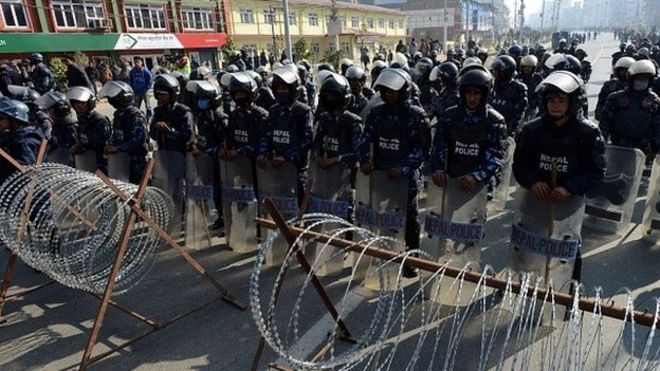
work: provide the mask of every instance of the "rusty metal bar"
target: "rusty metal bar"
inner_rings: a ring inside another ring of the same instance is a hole
[[[165,231],[147,215],[148,214],[132,201],[131,198],[114,185],[110,179],[98,170],[96,173],[107,186],[123,201],[128,203],[132,211],[154,231],[169,246],[173,249],[195,270],[221,293],[223,300],[228,303],[241,310],[247,309],[247,307],[232,296],[227,289],[222,286],[219,282],[212,277],[202,265],[198,262],[180,245]]]
[[[291,234],[297,237],[301,236],[310,240],[316,240],[349,251],[360,253],[364,251],[364,255],[398,263],[403,263],[408,267],[421,269],[430,272],[435,272],[442,268],[444,269],[444,274],[451,277],[457,277],[462,276],[466,281],[478,283],[483,279],[485,285],[489,287],[504,290],[511,284],[511,291],[517,294],[521,292],[521,285],[514,282],[510,283],[492,276],[484,276],[479,273],[465,271],[435,262],[410,256],[404,258],[398,254],[387,250],[364,246],[355,242],[337,238],[332,238],[324,234],[312,231],[307,231],[299,227],[292,226],[288,228]],[[627,312],[626,308],[616,307],[613,302],[610,306],[600,305],[600,311],[605,316],[626,321],[634,319],[634,323],[653,328],[655,320],[654,315],[650,313],[637,311]],[[566,307],[572,307],[574,298],[570,295],[559,292],[554,292],[554,302]],[[595,310],[597,303],[593,298],[578,298],[578,305],[580,310],[591,312]],[[526,291],[525,295],[541,300],[544,300],[548,290],[543,288],[538,288],[535,295],[534,288],[530,287]],[[275,230],[278,226],[275,222],[262,218],[257,218],[257,223],[263,227]],[[553,300],[548,295],[547,301]],[[655,326],[660,327],[660,323]]]
[[[81,361],[79,369],[83,371],[87,369],[93,349],[96,343],[109,303],[115,285],[115,281],[120,269],[122,261],[127,250],[134,227],[137,220],[137,214],[132,211],[124,228],[118,249],[115,258],[101,302]],[[140,206],[146,192],[148,182],[154,167],[154,161],[152,158],[147,164],[146,169],[141,180],[134,199],[134,205]]]

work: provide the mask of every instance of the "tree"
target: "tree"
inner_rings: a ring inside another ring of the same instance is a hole
[[[324,54],[324,56],[321,62],[325,62],[329,63],[335,67],[338,71],[338,67],[344,55],[342,50],[333,51],[335,50],[326,50]]]
[[[61,58],[52,58],[49,62],[49,66],[55,77],[58,90],[62,91],[66,91],[68,88],[68,80],[66,75],[67,67],[64,63]],[[75,61],[78,65],[84,69],[89,63],[89,57],[83,53],[77,51],[74,56]]]
[[[305,38],[301,38],[294,44],[293,49],[294,57],[296,61],[299,61],[305,59],[309,59],[313,53],[309,50],[309,46],[307,41]]]
[[[237,46],[234,40],[231,36],[227,36],[226,43],[221,47],[221,51],[223,54],[225,59],[229,59],[231,55],[232,52],[238,50]]]

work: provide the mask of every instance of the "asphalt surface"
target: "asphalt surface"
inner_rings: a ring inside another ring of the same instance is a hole
[[[184,370],[249,370],[259,337],[250,310],[241,311],[217,299],[217,292],[171,249],[164,248],[157,254],[155,266],[141,283],[127,293],[114,299],[123,305],[161,323],[198,306],[202,308],[140,340],[118,353],[113,354],[93,365],[91,369]],[[75,368],[80,361],[99,301],[90,295],[55,283],[10,302],[5,306],[6,322],[0,325],[0,370],[55,370]],[[633,224],[624,236],[612,236],[585,229],[583,233],[583,285],[588,288],[602,287],[604,295],[624,306],[625,287],[633,294],[635,308],[654,310],[656,297],[660,297],[660,287],[657,263],[660,258],[660,246],[652,246],[639,240],[641,227]],[[215,247],[191,251],[193,256],[237,298],[245,304],[249,302],[249,277],[252,271],[255,254],[237,254],[226,248],[223,239],[214,238]],[[482,262],[492,265],[497,272],[505,267],[511,223],[511,201],[506,212],[490,214],[487,226],[487,238],[482,251]],[[602,34],[598,40],[586,42],[586,46],[594,71],[588,87],[590,110],[594,109],[600,85],[610,77],[610,56],[619,45],[610,34]],[[95,353],[100,353],[111,347],[149,330],[148,326],[111,307],[108,311]],[[315,295],[307,295],[299,321],[306,324],[302,352],[309,352],[324,335],[321,325],[326,312]],[[48,277],[19,262],[10,289],[10,294],[49,281]],[[296,267],[288,277],[280,300],[284,308],[293,307],[303,277]],[[348,321],[349,327],[360,328],[369,318],[369,310],[356,311]],[[342,296],[342,287],[332,278],[323,278],[331,297],[336,300]],[[466,346],[459,352],[464,363],[456,369],[471,369],[472,350]],[[260,369],[279,357],[266,347]],[[7,250],[0,252],[0,268],[8,260]],[[98,108],[109,116],[113,110],[102,102]],[[277,269],[271,268],[264,273],[270,279],[277,274]],[[638,220],[644,200],[640,198],[636,212]],[[616,322],[607,320],[604,326],[618,329]],[[395,360],[391,369],[399,369]],[[362,300],[369,298],[371,294],[365,293]],[[267,293],[272,288],[261,288]],[[411,346],[405,343],[401,349]]]

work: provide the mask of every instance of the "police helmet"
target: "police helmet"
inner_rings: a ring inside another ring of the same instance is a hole
[[[299,64],[304,66],[309,73],[311,70],[311,65],[308,60],[304,59],[300,61]]]
[[[486,58],[487,58],[489,53],[488,50],[488,49],[483,48],[479,48],[477,52],[477,56],[481,58],[481,57]]]
[[[155,77],[154,81],[153,90],[155,95],[158,92],[165,92],[169,94],[172,102],[176,101],[180,93],[181,88],[178,79],[174,77],[174,73],[170,74],[162,74]]]
[[[521,67],[536,67],[538,64],[538,58],[535,56],[530,54],[523,57],[520,62]]]
[[[410,95],[410,91],[412,86],[412,82],[409,74],[400,69],[390,68],[385,68],[380,74],[374,84],[374,89],[378,91],[382,88],[385,88],[400,92],[400,99],[403,101],[407,100]]]
[[[445,84],[450,83],[456,83],[459,71],[455,63],[446,61],[433,69],[430,79],[435,82],[438,78]]]
[[[256,100],[258,97],[258,84],[254,78],[250,74],[246,72],[240,72],[231,74],[231,80],[229,84],[229,91],[232,96],[235,92],[242,91],[248,93],[251,100]]]
[[[17,85],[8,85],[7,89],[10,94],[10,98],[12,98],[20,101],[27,105],[31,109],[38,108],[37,101],[40,97],[39,93],[29,87]]]
[[[624,52],[627,45],[625,42],[624,42],[620,43],[620,44],[619,48],[621,52]]]
[[[531,53],[533,53],[533,47],[531,48],[527,45],[523,45],[522,48],[522,56],[525,56]]]
[[[614,71],[618,70],[619,69],[624,69],[628,70],[631,65],[636,62],[634,58],[630,57],[622,57],[617,60],[617,61],[614,67]]]
[[[272,65],[272,69],[275,70],[275,69],[280,68],[284,66],[284,64],[280,62],[277,62]]]
[[[169,74],[169,75],[175,78],[178,82],[179,87],[181,88],[185,88],[189,79],[189,78],[179,71],[174,71]]]
[[[516,61],[510,56],[507,55],[503,56],[499,56],[493,66],[493,71],[501,76],[504,80],[510,80],[514,76],[516,72],[517,66]]]
[[[523,55],[523,50],[521,46],[513,44],[508,50],[508,55],[514,58],[514,59],[518,58]]]
[[[352,66],[347,69],[347,70],[345,74],[346,79],[351,80],[359,80],[366,81],[366,72],[360,67],[356,66]]]
[[[334,72],[327,70],[319,70],[316,75],[314,79],[315,87],[316,85],[317,90],[320,90],[322,82],[326,77],[335,72]]]
[[[318,71],[327,70],[332,72],[336,72],[335,68],[331,64],[327,63],[324,62],[319,64],[316,69],[318,73]]]
[[[87,87],[75,86],[68,89],[66,93],[67,98],[69,101],[86,102],[90,111],[94,109],[96,104],[96,98],[92,90]]]
[[[637,49],[636,48],[634,44],[628,44],[625,49],[625,52],[630,54],[635,53]]]
[[[354,65],[354,61],[348,58],[344,58],[341,60],[340,67],[341,71],[344,76],[348,68]]]
[[[226,72],[231,73],[239,72],[240,70],[237,66],[233,64],[229,64],[226,69]]]
[[[652,79],[657,73],[656,67],[654,63],[650,60],[640,60],[633,63],[628,69],[628,74],[631,81],[633,77],[640,76],[647,76]]]
[[[36,104],[42,109],[47,110],[53,107],[54,111],[57,116],[63,116],[69,113],[71,109],[71,106],[65,94],[55,91],[51,91],[46,93],[40,97],[36,100]]]
[[[208,99],[212,100],[219,99],[220,94],[217,87],[209,81],[203,80],[191,80],[186,85],[186,90],[192,94],[198,99]]]
[[[350,102],[352,96],[350,84],[345,77],[335,73],[329,73],[323,80],[321,83],[320,93],[319,98],[324,106],[328,98],[327,94],[334,94],[340,97],[339,107],[346,108]]]
[[[544,65],[547,68],[551,70],[567,70],[566,64],[570,63],[566,60],[566,56],[564,54],[556,53],[551,55],[545,60]]]
[[[467,57],[463,62],[463,67],[474,65],[483,65],[482,61],[479,58],[475,57]]]
[[[544,106],[548,97],[553,94],[568,97],[570,104],[569,108],[570,112],[575,113],[581,108],[581,104],[579,102],[579,96],[584,89],[584,84],[581,78],[574,74],[568,71],[554,71],[537,86],[536,91],[542,99]]]
[[[492,89],[493,83],[493,76],[482,66],[474,66],[469,70],[460,75],[458,82],[460,98],[464,100],[466,88],[476,88],[480,90],[482,94],[482,104],[484,104],[488,101],[488,97]]]
[[[371,73],[370,71],[372,81],[376,81],[376,80],[382,71],[388,67],[387,63],[385,61],[381,60],[377,60],[372,63],[371,69]]]
[[[560,64],[559,67],[565,67],[561,70],[565,70],[571,72],[576,75],[580,75],[582,71],[582,65],[579,59],[578,60],[575,56],[568,54],[566,56],[565,54],[566,63],[564,64]],[[558,67],[557,71],[558,70],[560,70]]]
[[[296,66],[298,74],[299,73],[301,73],[306,76],[307,75],[309,71],[305,66],[301,64],[297,64]]]
[[[577,48],[575,52],[575,56],[579,58],[586,58],[588,55],[585,49],[581,47],[579,48]]]
[[[278,85],[287,85],[292,92],[296,90],[299,84],[299,77],[296,72],[289,68],[285,67],[274,69],[273,74],[273,80],[272,85],[274,89]]]
[[[660,46],[656,45],[653,45],[651,49],[651,53],[654,54],[660,51]]]
[[[262,76],[258,73],[252,70],[248,70],[244,72],[246,73],[256,82],[257,86],[258,87],[262,86],[263,80]]]
[[[42,54],[38,53],[32,53],[28,58],[31,64],[35,64],[42,63],[44,62],[44,58]]]
[[[427,75],[431,70],[433,67],[433,61],[429,58],[424,57],[420,59],[415,66],[417,73],[423,76]]]
[[[559,44],[560,47],[565,47],[567,44],[567,40],[565,38],[561,38],[563,39],[560,39],[558,44]]]
[[[408,66],[408,59],[404,54],[397,52],[393,58],[393,59],[391,64],[398,63],[401,67],[399,68],[403,68],[403,66]]]
[[[644,47],[641,47],[637,52],[640,57],[650,58],[650,52],[648,48]]]
[[[24,124],[29,123],[29,109],[26,104],[20,101],[11,99],[7,97],[0,97],[0,117],[3,117],[18,121],[19,122]]]
[[[99,93],[99,97],[107,97],[108,103],[116,109],[121,108],[127,107],[133,104],[134,92],[130,85],[123,81],[118,81],[109,81],[104,85]]]

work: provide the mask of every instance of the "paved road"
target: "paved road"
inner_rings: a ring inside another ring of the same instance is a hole
[[[115,354],[96,364],[95,369],[179,370],[188,369],[219,370],[248,370],[258,337],[250,311],[241,312],[221,302],[215,301],[191,315],[137,342],[119,354]],[[0,370],[46,369],[53,370],[72,368],[80,360],[98,302],[90,295],[54,284],[9,303],[5,308],[8,314],[7,323],[0,325]],[[653,309],[653,297],[660,296],[657,265],[660,249],[638,241],[640,228],[633,226],[623,239],[585,230],[583,282],[586,287],[602,287],[606,295],[623,304],[624,295],[620,289],[626,287],[634,294],[636,307]],[[155,267],[135,289],[115,299],[126,306],[160,321],[165,321],[194,307],[215,299],[214,290],[169,249],[157,254]],[[242,301],[248,303],[249,276],[254,262],[254,254],[239,255],[227,250],[217,238],[218,246],[200,251],[193,251],[193,255]],[[487,230],[488,239],[483,250],[482,260],[492,265],[498,271],[504,268],[511,224],[511,213],[490,215]],[[591,111],[595,106],[594,97],[610,72],[609,56],[618,46],[610,35],[602,34],[598,40],[588,42],[586,47],[594,66],[594,73],[588,87]],[[149,328],[112,307],[108,313],[100,338],[98,352],[133,337]],[[19,262],[11,290],[16,291],[48,281],[46,277]],[[308,296],[302,321],[313,324],[324,317],[320,301]],[[282,298],[282,305],[292,307],[301,278],[299,274],[290,274],[292,285],[285,286]],[[313,342],[323,337],[322,325],[300,335],[313,346]],[[368,319],[368,314],[356,312],[351,324],[357,326]],[[278,358],[267,349],[262,365]],[[108,115],[113,110],[102,103],[99,109]],[[331,287],[330,294],[335,298],[341,295],[341,291]],[[0,251],[0,262],[4,263],[8,256],[6,251]],[[274,277],[276,269],[270,269],[265,276]],[[326,284],[336,283],[329,279],[323,279]],[[467,350],[464,358],[470,358]]]

